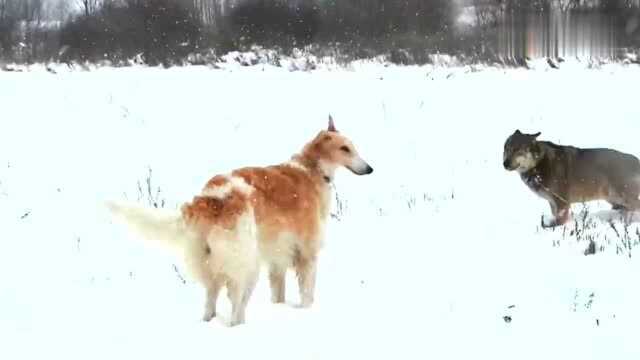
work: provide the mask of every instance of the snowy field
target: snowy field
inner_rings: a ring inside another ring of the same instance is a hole
[[[402,67],[362,64],[356,67],[299,72],[261,66],[215,69],[200,67],[161,69],[139,67],[53,73],[41,69],[22,73],[0,72],[0,350],[1,359],[257,359],[640,359],[640,261],[634,247],[640,239],[633,224],[625,231],[618,221],[616,230],[593,214],[609,206],[596,203],[574,208],[575,223],[553,230],[539,229],[541,214],[549,214],[548,204],[528,190],[516,174],[502,169],[502,147],[507,136],[517,129],[527,132],[542,131],[541,139],[584,147],[611,147],[640,156],[639,66],[608,65],[594,70],[578,65],[549,70]],[[336,175],[336,200],[325,247],[320,256],[316,304],[309,310],[297,309],[297,282],[288,276],[288,305],[272,305],[264,272],[247,310],[247,325],[226,328],[229,306],[225,295],[220,297],[220,319],[203,323],[204,291],[183,273],[181,265],[172,255],[148,247],[111,219],[102,204],[108,199],[155,201],[173,209],[192,197],[211,176],[242,166],[285,162],[325,125],[329,112],[376,172],[360,178],[345,170]],[[590,246],[596,254],[583,255]]]

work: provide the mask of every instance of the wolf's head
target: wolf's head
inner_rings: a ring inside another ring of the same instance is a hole
[[[506,141],[504,145],[503,160],[503,165],[506,170],[511,171],[515,170],[521,173],[528,171],[536,166],[540,159],[540,150],[536,139],[541,134],[540,132],[533,134],[526,134],[516,130]]]
[[[344,167],[358,175],[366,175],[373,172],[373,168],[360,156],[353,143],[336,129],[333,119],[330,115],[327,129],[320,131],[314,140],[305,147],[304,152],[305,156],[316,161],[318,165],[327,176],[331,177],[335,170],[340,167]]]

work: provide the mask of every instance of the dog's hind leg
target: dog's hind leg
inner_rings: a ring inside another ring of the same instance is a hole
[[[227,285],[228,296],[232,306],[232,312],[229,326],[236,326],[245,322],[245,312],[247,303],[255,285],[255,281],[251,279],[245,282],[241,282],[234,280],[229,281]]]
[[[206,293],[206,299],[205,312],[203,316],[203,321],[207,322],[212,320],[216,315],[216,305],[219,292],[222,286],[223,285],[221,281],[216,280],[207,286]]]
[[[274,264],[271,264],[269,271],[269,276],[271,291],[271,299],[273,303],[285,303],[285,290],[286,272],[286,268],[284,268]]]
[[[306,308],[311,306],[314,301],[314,297],[317,266],[317,260],[313,257],[305,258],[300,256],[297,260],[295,265],[298,279],[299,289],[301,301],[301,307]]]

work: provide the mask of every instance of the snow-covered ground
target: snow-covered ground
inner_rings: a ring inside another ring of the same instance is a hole
[[[202,67],[163,69],[138,67],[52,74],[44,70],[19,73],[0,73],[0,359],[217,359],[332,359],[336,358],[389,359],[639,359],[637,334],[640,329],[640,263],[631,247],[640,239],[633,224],[627,236],[591,215],[565,228],[541,230],[540,215],[549,212],[547,203],[530,192],[516,175],[501,168],[504,139],[516,129],[528,132],[542,131],[541,139],[587,147],[605,146],[640,155],[640,107],[636,106],[640,67],[607,65],[597,70],[566,66],[561,70],[510,70],[490,68],[402,67],[362,64],[357,67],[300,72],[262,66],[213,69]],[[229,307],[226,297],[220,297],[222,319],[203,324],[204,291],[183,274],[180,263],[169,254],[149,248],[110,218],[103,205],[104,200],[125,198],[149,202],[148,192],[168,207],[176,207],[200,189],[209,177],[239,166],[271,164],[287,160],[325,124],[329,112],[376,172],[361,178],[343,170],[336,179],[337,198],[325,248],[321,253],[316,302],[311,310],[296,309],[297,285],[290,274],[287,305],[271,305],[264,272],[247,310],[247,325],[231,328],[224,327]],[[597,246],[595,255],[583,255],[591,238]],[[597,203],[589,205],[591,214],[601,205]]]

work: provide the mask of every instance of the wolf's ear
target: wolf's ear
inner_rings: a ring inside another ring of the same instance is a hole
[[[328,124],[328,126],[327,131],[332,132],[337,132],[333,119],[331,115],[329,115]]]
[[[541,132],[537,132],[538,133],[532,134],[533,137],[536,138],[541,135]]]

